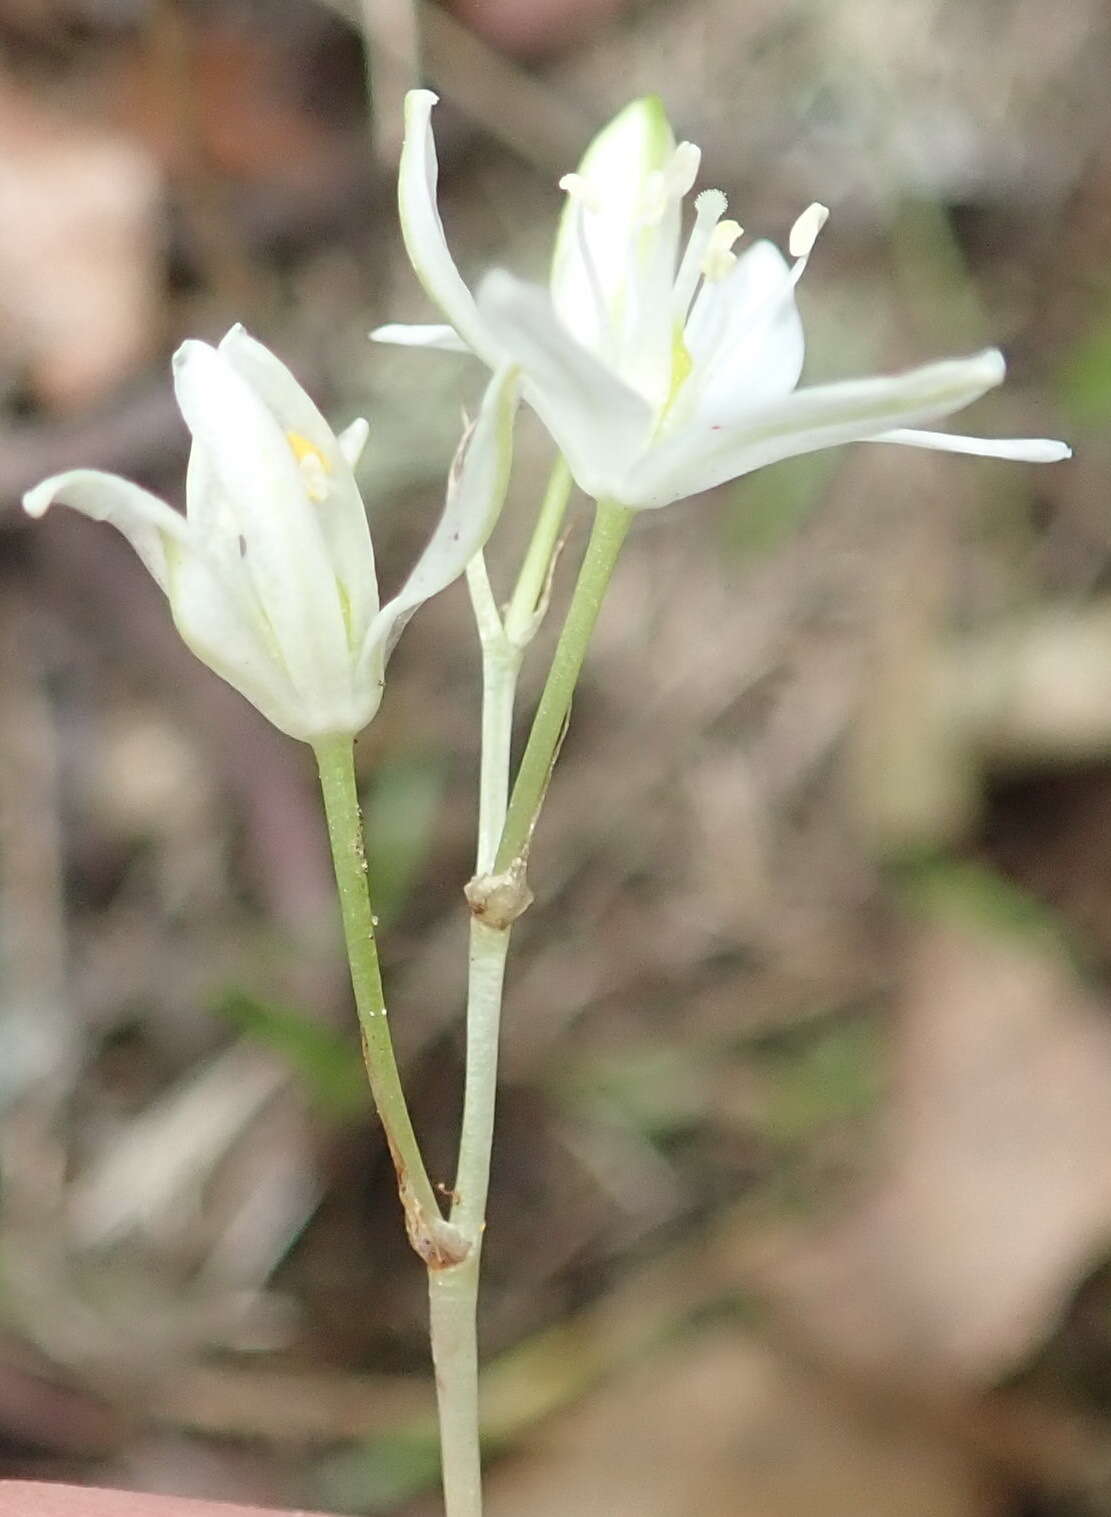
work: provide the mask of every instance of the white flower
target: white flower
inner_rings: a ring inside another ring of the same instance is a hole
[[[798,389],[805,343],[793,292],[828,212],[814,204],[797,220],[790,237],[791,265],[770,242],[760,241],[738,256],[732,250],[742,228],[724,218],[726,197],[714,189],[696,197],[694,225],[680,257],[681,208],[697,174],[700,152],[691,143],[676,143],[659,100],[636,100],[594,139],[577,172],[560,181],[568,196],[554,254],[549,292],[497,271],[487,276],[474,300],[448,250],[436,203],[437,163],[429,115],[437,97],[424,90],[409,94],[398,192],[402,227],[411,262],[426,291],[448,319],[449,326],[386,326],[371,334],[380,341],[471,350],[492,367],[510,360],[520,365],[524,394],[548,428],[584,491],[635,509],[660,507],[782,458],[856,440],[891,442],[1034,461],[1069,457],[1067,445],[1040,439],[994,441],[907,430],[965,407],[1004,378],[1005,365],[997,349],[933,364],[905,373]]]
[[[57,499],[122,531],[167,596],[178,631],[195,654],[244,695],[279,729],[307,742],[360,732],[380,705],[385,663],[403,626],[417,606],[455,579],[486,540],[502,505],[510,466],[516,386],[513,370],[500,366],[487,391],[472,433],[464,441],[440,522],[401,591],[381,608],[366,512],[352,472],[368,434],[366,421],[356,421],[337,438],[293,375],[271,352],[237,325],[216,348],[190,340],[174,356],[174,381],[178,403],[192,436],[184,516],[144,489],[113,474],[78,469],[54,476],[27,493],[23,506],[37,518]]]

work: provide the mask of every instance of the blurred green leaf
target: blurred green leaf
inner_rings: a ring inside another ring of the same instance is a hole
[[[444,791],[446,776],[444,763],[439,756],[404,753],[387,758],[375,765],[373,776],[362,797],[368,870],[375,913],[380,922],[394,921],[405,905],[413,884],[428,855]]]
[[[322,1462],[314,1475],[312,1499],[332,1510],[355,1514],[389,1513],[434,1486],[438,1481],[440,1469],[438,1441],[435,1427],[432,1423],[426,1429],[400,1430],[392,1435],[380,1437],[360,1448],[336,1453]]]
[[[931,857],[901,866],[905,898],[910,908],[924,914],[947,917],[955,922],[995,933],[1027,939],[1037,936],[1072,956],[1074,949],[1066,929],[1055,913],[1004,876],[981,864],[944,857]]]
[[[780,1143],[795,1143],[807,1140],[826,1126],[869,1114],[878,1104],[880,1085],[878,1036],[871,1017],[857,1016],[806,1030],[807,1036],[777,1042],[757,1051],[754,1061],[765,1091],[764,1116],[766,1136]]]
[[[330,1117],[344,1119],[367,1111],[370,1098],[360,1053],[352,1043],[304,1012],[266,1003],[237,990],[229,993],[215,1009],[245,1036],[273,1050],[288,1063],[321,1110]]]
[[[891,228],[891,251],[893,271],[904,309],[918,331],[935,346],[938,355],[946,351],[967,352],[990,341],[991,327],[947,207],[932,199],[911,196],[900,203]]]
[[[691,1125],[704,1113],[708,1097],[704,1055],[692,1048],[654,1045],[625,1049],[618,1053],[599,1054],[560,1070],[557,1095],[575,1113],[593,1121],[612,1122],[650,1138],[662,1139]]]
[[[1093,313],[1090,327],[1066,358],[1058,377],[1058,391],[1061,404],[1068,418],[1076,425],[1089,426],[1106,421],[1111,415],[1111,297],[1105,297],[1104,309]]]
[[[828,450],[788,459],[744,477],[733,487],[722,519],[722,533],[726,548],[741,557],[768,554],[797,533],[817,508],[838,465],[837,450]]]

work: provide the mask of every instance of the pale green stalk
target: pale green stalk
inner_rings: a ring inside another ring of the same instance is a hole
[[[599,500],[593,529],[509,802],[506,819],[495,861],[495,869],[502,872],[524,858],[570,709],[572,696],[616,561],[635,513],[615,503]]]
[[[572,485],[571,473],[561,454],[552,469],[532,537],[505,616],[505,631],[510,641],[522,648],[530,639],[535,628],[534,620],[546,597],[547,584],[558,538]]]
[[[437,1390],[443,1487],[447,1517],[481,1517],[482,1502],[476,1310],[496,1094],[498,1043],[504,971],[510,936],[508,928],[489,927],[472,914],[469,954],[465,1093],[452,1219],[470,1247],[465,1261],[451,1268],[429,1270],[430,1329]],[[490,871],[506,812],[515,691],[523,650],[508,640],[491,591],[482,555],[469,565],[467,577],[482,647],[483,701],[476,879]]]
[[[482,1517],[476,1314],[496,1099],[498,1043],[505,968],[511,933],[509,923],[492,925],[472,913],[468,977],[466,1078],[452,1222],[470,1247],[465,1260],[451,1268],[429,1270],[430,1324],[437,1390],[443,1484],[447,1517]],[[491,875],[506,815],[516,686],[523,653],[542,614],[552,560],[572,481],[562,458],[553,469],[505,619],[499,614],[481,553],[468,568],[467,578],[482,648],[483,702],[476,881]]]
[[[457,1231],[443,1218],[424,1164],[401,1085],[391,1038],[377,952],[354,767],[354,743],[350,736],[321,741],[315,748],[367,1074],[394,1164],[410,1242],[426,1263],[456,1261],[464,1255]]]

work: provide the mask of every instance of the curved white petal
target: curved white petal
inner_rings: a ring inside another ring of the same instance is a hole
[[[257,625],[242,602],[228,593],[228,587],[218,567],[199,554],[173,546],[167,557],[169,595],[174,621],[184,642],[199,659],[253,703],[269,721],[292,736],[302,738],[303,705],[279,662],[267,648]]]
[[[570,333],[593,353],[603,351],[596,293],[600,293],[604,307],[611,312],[618,308],[635,259],[649,174],[662,173],[675,149],[675,139],[659,97],[648,97],[630,103],[595,136],[585,152],[574,179],[582,186],[582,193],[568,193],[554,247],[550,281],[552,304]]]
[[[847,442],[870,439],[898,427],[947,415],[969,404],[1004,379],[1005,363],[998,350],[990,349],[966,359],[942,361],[896,376],[858,380],[798,390],[769,407],[747,413],[730,426],[690,424],[662,441],[631,474],[623,504],[638,508],[656,508],[709,488],[780,459]]]
[[[274,417],[283,433],[293,432],[299,435],[327,456],[335,447],[334,433],[314,403],[288,368],[271,350],[250,335],[242,325],[237,323],[231,327],[219,344],[217,350],[254,391]]]
[[[675,419],[700,417],[707,425],[727,424],[744,411],[773,402],[794,390],[802,370],[805,346],[801,320],[796,306],[790,268],[777,247],[761,240],[744,252],[724,280],[704,283],[693,306],[684,335],[693,370],[675,405]]]
[[[350,660],[346,627],[322,524],[306,492],[304,478],[278,421],[224,356],[204,343],[186,342],[174,357],[175,389],[184,418],[204,456],[220,498],[220,509],[231,508],[242,536],[245,568],[292,684],[306,700],[329,699],[329,687],[344,680]],[[189,502],[190,517],[198,522],[214,518],[213,501],[201,490]]]
[[[556,441],[580,487],[595,498],[609,495],[648,442],[653,414],[644,400],[575,341],[560,324],[544,291],[497,270],[486,277],[478,295],[483,318],[505,352],[522,367],[525,396]]]
[[[393,323],[378,327],[369,334],[372,341],[400,346],[419,347],[463,353],[467,353],[472,350],[459,336],[454,327],[444,324],[407,324]]]
[[[513,429],[518,397],[517,370],[505,365],[490,380],[475,425],[462,439],[449,481],[444,511],[429,541],[398,595],[385,605],[373,623],[360,659],[358,685],[381,679],[381,671],[402,628],[415,609],[458,578],[486,542],[502,509],[508,484],[513,454]]]
[[[447,243],[437,205],[438,164],[430,117],[438,98],[432,91],[420,89],[408,92],[405,103],[405,130],[399,169],[398,190],[399,213],[404,242],[414,271],[431,300],[439,307],[464,343],[493,367],[499,362],[473,299],[454,262]]]
[[[358,647],[379,605],[372,545],[365,509],[350,463],[330,426],[293,374],[272,352],[237,324],[223,337],[218,350],[269,410],[285,437],[287,446],[305,453],[307,444],[318,461],[321,475],[320,498],[313,501],[330,557],[335,578],[343,588],[351,646]]]
[[[193,539],[198,544],[211,571],[221,579],[225,593],[244,606],[257,606],[257,595],[245,562],[245,541],[238,516],[225,494],[207,451],[195,439],[189,455],[186,480],[186,496]]]
[[[163,590],[167,590],[166,539],[186,545],[190,542],[189,528],[185,519],[162,500],[135,484],[114,474],[96,470],[75,469],[47,478],[23,496],[24,509],[33,517],[42,517],[53,503],[60,502],[95,520],[111,523],[127,538],[150,573]]]
[[[1062,441],[1047,439],[983,439],[953,434],[929,432],[907,429],[898,429],[880,434],[867,440],[972,455],[1027,462],[1054,462],[1072,457],[1072,448]]]

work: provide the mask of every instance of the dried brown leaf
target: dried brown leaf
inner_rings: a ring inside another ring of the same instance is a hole
[[[79,409],[97,400],[151,352],[156,334],[160,285],[160,182],[152,162],[139,146],[125,137],[54,112],[0,81],[0,302],[0,341],[15,351],[39,400],[56,409]]]
[[[989,1383],[1015,1366],[1045,1337],[1079,1277],[1111,1239],[1111,1028],[1104,1009],[1080,988],[1066,961],[1042,943],[985,929],[933,924],[923,928],[912,952],[897,1033],[895,1089],[888,1124],[886,1179],[872,1200],[821,1238],[810,1237],[769,1269],[771,1291],[805,1332],[858,1371],[945,1388]]]

